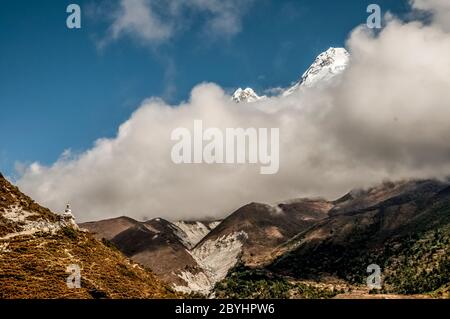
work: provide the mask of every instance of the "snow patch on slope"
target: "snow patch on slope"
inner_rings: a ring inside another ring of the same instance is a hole
[[[255,102],[266,99],[268,97],[264,96],[258,96],[255,91],[251,88],[241,89],[243,88],[238,88],[234,93],[232,96],[232,100],[237,103],[245,102],[250,103]]]
[[[208,240],[203,243],[191,251],[190,253],[197,263],[203,270],[203,272],[198,274],[193,274],[188,272],[184,272],[178,276],[187,282],[188,288],[195,292],[205,293],[210,292],[216,283],[225,278],[228,272],[237,263],[240,253],[241,255],[243,245],[248,236],[245,232],[242,231],[222,236],[214,240]],[[175,288],[179,290],[180,286]]]
[[[208,223],[202,222],[190,222],[180,221],[173,224],[178,228],[174,230],[176,235],[188,249],[192,249],[210,232],[221,222],[212,222]]]
[[[11,250],[9,248],[9,243],[7,242],[3,243],[0,243],[0,254],[11,252]]]
[[[12,222],[17,223],[25,222],[28,217],[34,216],[38,215],[38,214],[25,211],[19,206],[11,206],[10,208],[6,210],[7,211],[2,214],[2,216]]]
[[[213,285],[210,280],[210,279],[206,273],[201,271],[195,274],[191,272],[187,271],[182,271],[178,276],[186,282],[186,286],[174,285],[173,288],[177,291],[188,294],[188,293],[195,292],[204,294],[208,294],[210,290]]]
[[[31,217],[39,216],[39,214],[34,213],[26,211],[21,206],[15,205],[10,207],[4,212],[1,214],[4,218],[13,223],[17,224],[18,231],[9,234],[3,237],[0,237],[0,240],[7,240],[15,237],[33,235],[41,232],[54,234],[58,232],[61,228],[65,227],[78,228],[74,220],[70,218],[62,218],[57,222],[51,222],[44,219],[34,219],[36,218],[28,219]]]

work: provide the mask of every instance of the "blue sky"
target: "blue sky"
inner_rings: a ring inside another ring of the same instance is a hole
[[[66,148],[78,152],[88,149],[97,138],[114,136],[118,126],[128,118],[144,98],[158,95],[174,105],[189,98],[190,91],[196,84],[206,81],[214,82],[230,91],[240,86],[250,86],[259,91],[274,87],[285,87],[298,78],[318,54],[331,46],[343,46],[350,30],[367,20],[366,6],[374,0],[347,0],[343,1],[313,0],[297,1],[261,0],[250,3],[240,18],[241,28],[231,34],[209,33],[204,23],[209,15],[204,12],[192,13],[170,38],[156,44],[127,34],[106,42],[114,15],[118,8],[118,1],[56,1],[52,0],[30,1],[3,0],[0,14],[0,171],[14,177],[14,163],[28,163],[36,161],[48,165],[55,161]],[[71,3],[78,3],[82,9],[82,30],[69,30],[66,26],[66,6]],[[401,14],[407,10],[407,1],[389,0],[377,0],[382,9]]]

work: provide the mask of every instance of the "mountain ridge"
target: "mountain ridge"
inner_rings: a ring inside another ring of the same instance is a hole
[[[190,292],[184,287],[189,286],[187,275],[205,277],[204,271],[190,251],[197,244],[198,236],[202,237],[217,225],[217,222],[187,222],[183,221],[171,222],[161,218],[156,218],[143,222],[137,221],[128,217],[119,217],[95,222],[81,223],[80,227],[92,232],[97,239],[105,239],[109,241],[128,257],[137,262],[151,269],[159,278],[179,291]]]

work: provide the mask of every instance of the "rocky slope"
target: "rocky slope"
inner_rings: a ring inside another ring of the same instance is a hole
[[[290,239],[301,231],[310,227],[319,220],[326,217],[327,212],[331,205],[323,200],[297,200],[287,203],[281,203],[274,206],[260,203],[252,203],[237,210],[224,220],[206,236],[191,250],[191,254],[198,264],[204,271],[201,278],[196,274],[185,271],[184,275],[188,280],[190,287],[195,285],[197,292],[209,292],[217,282],[225,278],[229,270],[239,262],[249,265],[259,264],[265,261],[276,247]]]
[[[158,218],[144,222],[139,222],[127,217],[122,217],[113,219],[80,224],[81,228],[89,230],[99,239],[106,239],[132,260],[149,268],[161,279],[178,290],[186,292],[198,291],[198,282],[208,281],[203,269],[198,263],[190,251],[198,242],[202,238],[216,226],[218,222],[188,222],[182,221],[174,223]],[[195,282],[190,276],[196,277]]]
[[[196,247],[196,249],[203,247],[209,242],[217,243],[223,239],[240,233],[243,234],[242,239],[242,249],[240,252],[240,259],[247,264],[257,264],[276,247],[285,242],[300,232],[310,227],[323,218],[327,217],[327,212],[331,208],[331,204],[324,200],[311,200],[305,199],[272,205],[257,203],[251,203],[240,208],[229,216],[204,238]]]
[[[122,252],[133,260],[152,269],[159,277],[179,291],[207,293],[212,289],[215,283],[225,278],[229,270],[240,261],[248,265],[258,264],[268,259],[274,248],[285,242],[303,230],[309,228],[321,219],[327,217],[327,213],[332,205],[325,200],[305,200],[301,199],[285,203],[280,203],[274,206],[256,203],[249,204],[239,209],[221,222],[182,222],[172,223],[160,218],[141,223],[125,217],[83,224],[79,226],[92,232],[99,238],[105,238],[115,245]]]
[[[18,188],[11,185],[0,173],[0,299],[25,298],[160,298],[175,297],[176,295],[158,280],[151,272],[132,262],[115,249],[106,245],[95,239],[89,234],[80,231],[71,218],[55,214],[37,204],[30,198],[21,193]],[[81,288],[69,288],[67,284],[67,277],[71,274],[67,272],[69,265],[79,265],[81,278]]]

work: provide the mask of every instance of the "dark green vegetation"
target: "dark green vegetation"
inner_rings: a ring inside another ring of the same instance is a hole
[[[431,292],[438,295],[444,294],[448,289],[450,274],[450,226],[448,225],[437,230],[433,230],[426,233],[421,236],[412,236],[396,247],[389,248],[393,253],[386,263],[385,291],[389,291],[401,294],[413,294]]]
[[[232,269],[226,279],[216,284],[214,291],[217,298],[244,299],[280,299],[293,298],[312,299],[331,298],[343,291],[316,287],[303,283],[291,281],[286,278],[261,269],[253,269],[247,268],[241,265]]]

